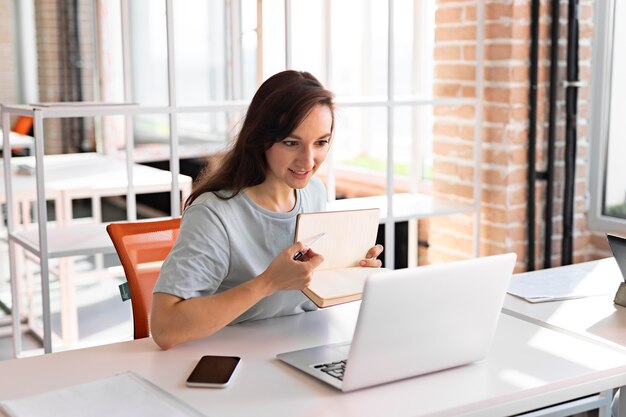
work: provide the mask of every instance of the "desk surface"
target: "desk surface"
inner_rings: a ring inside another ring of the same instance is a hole
[[[434,216],[449,215],[469,212],[474,209],[472,205],[423,194],[396,193],[393,197],[393,216],[396,221],[404,221],[419,218],[425,218]],[[385,222],[388,216],[388,196],[371,196],[369,197],[351,198],[332,201],[327,204],[327,210],[350,210],[374,208],[380,208],[380,223]]]
[[[626,349],[626,308],[618,306],[613,303],[614,294],[532,304],[521,299],[507,294],[503,311],[519,318],[573,335],[588,338],[620,348]],[[595,282],[601,287],[613,285],[616,291],[623,278],[613,257],[596,261],[532,272],[534,276],[546,277],[546,279],[558,279],[560,274],[568,274],[575,270],[577,274],[585,270],[584,283]]]
[[[95,153],[77,153],[73,154],[47,155],[44,158],[44,173],[46,185],[46,189],[61,190],[75,194],[80,198],[81,196],[104,195],[117,195],[126,194],[128,184],[126,163],[124,160]],[[164,191],[163,186],[171,184],[171,172],[139,164],[133,164],[133,185],[144,193],[150,191],[150,187],[154,187],[156,191]],[[35,177],[34,173],[35,163],[35,157],[20,157],[11,159],[11,166],[14,172],[20,166],[31,170],[33,175],[14,175],[14,179],[30,179],[32,184],[32,192],[35,190]],[[184,175],[179,175],[179,184],[186,187],[190,187],[192,181],[191,177]],[[18,191],[17,186],[13,185],[14,190]],[[4,176],[3,170],[0,175]],[[1,167],[4,162],[0,162]]]
[[[11,131],[10,133],[10,142],[12,147],[15,148],[25,147],[31,150],[31,153],[34,146],[34,138],[31,136],[19,134]],[[3,132],[2,128],[0,128],[0,150],[3,149],[3,140],[4,142]]]
[[[333,416],[509,415],[583,396],[626,384],[626,353],[540,327],[507,315],[502,314],[489,358],[474,364],[350,393],[342,393],[274,359],[277,353],[321,344],[345,341],[351,338],[359,306],[358,302],[294,316],[254,322],[226,328],[211,337],[161,352],[151,339],[145,339],[35,357],[0,362],[0,399],[9,399],[106,377],[131,369],[210,416]],[[230,387],[223,389],[186,388],[184,382],[199,357],[207,354],[240,355],[242,359],[241,367]]]
[[[78,153],[76,154],[46,155],[44,161],[46,197],[55,200],[61,207],[57,215],[68,223],[72,220],[71,207],[71,199],[96,198],[126,195],[128,190],[127,168],[124,160],[95,153]],[[97,223],[70,225],[58,229],[49,228],[49,258],[77,255],[113,252],[113,246],[106,232],[104,224]],[[170,172],[147,166],[133,164],[133,187],[136,194],[171,191],[172,176]],[[34,201],[36,197],[36,188],[35,175],[16,175],[12,176],[13,197],[20,201]],[[32,252],[39,252],[39,237],[37,228],[34,226],[26,230],[16,233],[16,240]],[[34,157],[12,158],[11,166],[14,171],[19,166],[34,168],[35,161]],[[191,192],[192,178],[185,175],[179,175],[179,184],[184,198]],[[3,161],[0,162],[0,203],[5,203]]]

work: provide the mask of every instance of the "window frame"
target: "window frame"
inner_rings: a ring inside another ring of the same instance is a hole
[[[475,108],[475,137],[473,149],[474,170],[473,181],[473,202],[443,201],[449,199],[433,198],[431,212],[410,215],[411,242],[417,243],[417,219],[426,217],[467,213],[473,213],[473,256],[479,256],[481,192],[481,165],[484,64],[484,0],[475,0],[477,10],[476,21],[476,96],[472,98],[436,98],[432,96],[423,97],[414,95],[403,97],[397,95],[394,88],[395,77],[394,66],[395,43],[394,38],[394,0],[387,0],[387,92],[383,97],[336,98],[337,105],[343,107],[362,108],[376,105],[386,109],[387,117],[387,171],[383,176],[386,181],[386,191],[382,207],[388,214],[384,217],[385,231],[385,265],[394,270],[395,223],[404,219],[399,213],[402,209],[401,198],[394,191],[394,147],[395,127],[394,110],[405,105],[413,108],[441,105],[453,106],[469,105]],[[163,114],[169,117],[170,126],[169,137],[170,170],[173,176],[172,189],[175,196],[178,191],[179,149],[178,115],[185,113],[199,113],[245,109],[249,103],[231,98],[196,106],[183,106],[176,102],[176,76],[173,11],[173,0],[165,0],[166,6],[168,85],[168,106],[151,111],[144,107],[138,114]],[[128,0],[122,0],[122,27],[125,101],[132,101],[129,35],[128,30]],[[331,22],[330,0],[323,0],[325,23],[323,32],[326,58],[322,78],[332,90],[333,84],[331,77]],[[284,0],[285,47],[284,70],[291,67],[291,0]],[[337,168],[332,151],[326,163],[328,200],[332,203],[335,199],[336,179],[334,174]],[[134,159],[134,131],[131,120],[127,119],[126,130],[126,154],[130,160]],[[261,23],[257,31],[258,48],[263,49],[263,27],[259,14],[263,14],[263,1],[259,0],[257,11],[257,22]],[[263,54],[258,53],[257,74],[265,74]],[[177,201],[172,201],[172,213],[179,212],[179,206]],[[408,260],[410,265],[418,263],[416,258]],[[410,248],[409,253],[417,253],[417,248]],[[419,177],[416,187],[419,195]]]
[[[357,97],[345,98],[340,96],[336,97],[336,102],[339,107],[365,108],[371,106],[386,108],[387,118],[386,124],[387,156],[386,172],[382,176],[386,185],[386,219],[380,223],[385,225],[385,247],[384,258],[386,267],[395,269],[395,225],[399,218],[394,207],[396,194],[394,190],[395,180],[394,167],[395,109],[406,105],[416,109],[422,106],[451,105],[472,105],[475,110],[475,140],[473,150],[474,169],[473,188],[473,201],[470,205],[473,213],[473,256],[478,257],[480,250],[480,242],[481,172],[482,127],[484,72],[484,0],[475,0],[477,10],[476,23],[476,96],[472,98],[439,98],[415,95],[399,98],[395,91],[395,67],[394,0],[387,0],[387,89],[385,97]],[[325,70],[322,77],[332,91],[333,86],[332,73],[331,42],[332,36],[330,22],[332,18],[330,10],[330,0],[325,0],[322,4],[324,8],[325,24],[323,32],[325,36]],[[285,61],[286,69],[291,68],[292,55],[291,46],[292,29],[291,20],[291,0],[284,0],[285,16]],[[331,151],[327,162],[327,195],[329,203],[336,199],[336,174],[338,167]],[[412,240],[417,242],[417,217],[410,220]],[[409,179],[409,183],[416,180],[415,189],[419,195],[421,176]],[[417,258],[409,260],[409,265],[417,265]],[[409,252],[417,252],[416,248],[409,247]],[[461,210],[456,215],[465,211]]]
[[[611,91],[611,83],[614,47],[615,9],[615,0],[595,2],[594,17],[594,30],[593,51],[592,100],[590,120],[590,165],[589,180],[590,200],[588,219],[590,229],[600,232],[615,232],[626,233],[626,220],[617,217],[604,214],[603,209],[607,175],[607,157],[609,141],[610,121],[610,104],[611,94],[605,94]]]

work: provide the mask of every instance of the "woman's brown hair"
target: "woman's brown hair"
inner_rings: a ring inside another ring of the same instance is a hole
[[[242,127],[232,148],[226,153],[217,169],[207,170],[200,177],[185,204],[186,208],[200,195],[206,192],[226,191],[230,194],[216,193],[219,198],[228,199],[237,195],[245,188],[260,184],[266,179],[267,163],[265,153],[273,144],[282,140],[290,135],[306,117],[315,105],[321,104],[329,107],[333,116],[332,132],[334,128],[334,111],[333,94],[328,90],[310,73],[288,70],[276,74],[266,80],[256,92],[247,111]]]

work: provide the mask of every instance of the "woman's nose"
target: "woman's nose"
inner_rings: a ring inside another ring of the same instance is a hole
[[[304,164],[305,162],[306,164],[306,168],[310,168],[314,166],[315,162],[315,155],[314,150],[310,147],[303,147],[303,149],[299,156],[300,161]]]

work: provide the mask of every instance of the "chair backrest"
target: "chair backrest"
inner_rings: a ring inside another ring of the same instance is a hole
[[[158,277],[162,263],[169,253],[178,236],[180,225],[180,218],[163,220],[112,223],[107,226],[107,231],[113,243],[121,262],[128,282],[131,298],[135,340],[149,336],[149,314],[152,303],[152,291]]]
[[[12,129],[16,133],[24,135],[29,135],[31,131],[33,123],[33,118],[29,116],[19,116],[16,121]]]

